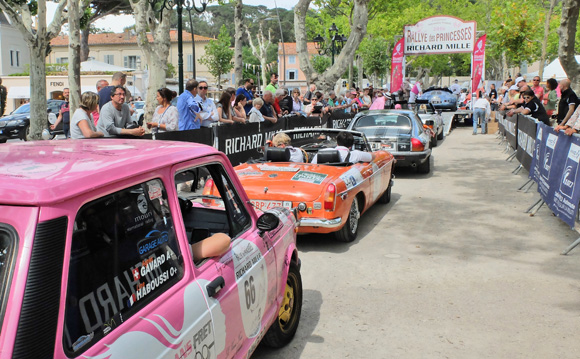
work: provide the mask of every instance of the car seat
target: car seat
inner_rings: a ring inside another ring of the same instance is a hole
[[[338,150],[322,150],[324,151],[319,151],[317,154],[317,162],[318,164],[331,163],[340,163],[341,161],[340,154]]]
[[[289,162],[291,155],[290,150],[287,148],[285,148],[271,147],[266,149],[266,151],[265,156],[267,161],[276,162]]]

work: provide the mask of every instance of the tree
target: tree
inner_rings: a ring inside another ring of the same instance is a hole
[[[580,66],[575,58],[575,41],[577,30],[577,25],[580,9],[580,3],[576,0],[564,0],[562,8],[562,16],[559,30],[560,40],[559,51],[558,51],[561,64],[571,82],[574,89],[576,90],[580,89]]]
[[[238,82],[243,79],[243,72],[242,68],[243,64],[242,57],[242,40],[244,32],[243,31],[243,18],[242,14],[243,6],[242,0],[236,0],[235,4],[234,19],[235,34],[234,37],[234,68],[235,78]]]
[[[327,56],[320,55],[316,55],[312,57],[312,65],[314,70],[318,73],[323,73],[327,68],[331,66],[331,59]]]
[[[307,48],[306,21],[306,17],[311,0],[300,0],[294,9],[294,22],[297,50],[300,60],[300,66],[306,77],[308,83],[312,82],[316,83],[318,87],[324,90],[330,90],[346,69],[348,64],[352,62],[355,52],[366,33],[368,18],[368,4],[371,0],[353,0],[354,3],[351,14],[351,19],[352,23],[350,35],[341,52],[336,59],[335,64],[328,68],[324,73],[320,74],[315,73],[309,58]]]
[[[371,74],[373,76],[372,81],[375,85],[378,79],[386,74],[390,60],[387,55],[387,53],[389,46],[385,39],[378,37],[370,37],[372,38],[367,38],[361,42],[358,53],[362,58],[364,68],[367,74]]]
[[[90,0],[68,0],[68,13],[69,19],[68,23],[69,27],[69,59],[68,70],[69,88],[70,114],[72,115],[80,105],[81,92],[80,77],[81,49],[81,38],[80,34],[81,28],[81,20],[85,14],[85,9],[88,7]]]
[[[544,25],[544,35],[541,49],[540,66],[538,74],[541,80],[543,77],[544,66],[547,54],[548,39],[550,32],[550,22],[553,11],[557,0],[549,0],[549,5],[547,13],[545,14]]]
[[[10,17],[15,27],[19,30],[28,46],[31,60],[30,69],[30,110],[30,126],[29,139],[40,139],[42,132],[47,126],[46,100],[46,76],[45,61],[48,51],[50,41],[58,35],[64,22],[66,22],[68,16],[64,10],[67,4],[67,0],[59,0],[52,22],[47,27],[46,10],[46,0],[33,0],[29,2],[22,0],[0,0],[0,10]],[[32,19],[36,15],[36,22],[34,27]]]
[[[200,60],[201,63],[207,65],[209,71],[216,79],[218,89],[221,89],[221,75],[229,72],[233,67],[232,59],[234,51],[229,48],[231,40],[230,36],[225,25],[222,25],[218,38],[209,42],[209,44],[205,46],[206,56]]]
[[[262,23],[260,23],[259,31],[256,36],[257,40],[257,46],[253,43],[252,37],[248,28],[246,26],[246,31],[252,51],[253,55],[258,58],[260,62],[262,78],[262,83],[264,87],[267,84],[269,79],[266,72],[267,70],[268,48],[272,45],[271,40],[271,32],[268,33],[268,38],[266,39],[263,32]]]
[[[137,43],[146,59],[148,66],[148,86],[146,96],[147,99],[144,114],[144,118],[146,122],[151,121],[155,109],[157,105],[155,100],[157,88],[158,89],[166,86],[166,79],[167,61],[169,53],[170,43],[170,26],[173,10],[163,9],[158,9],[159,19],[157,18],[155,13],[148,0],[131,0],[130,4],[133,10],[135,17],[135,26],[137,34]],[[150,36],[147,34],[150,30]]]

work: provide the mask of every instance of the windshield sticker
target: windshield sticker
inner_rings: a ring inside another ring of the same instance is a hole
[[[154,182],[149,184],[148,187],[148,192],[150,200],[154,200],[154,199],[162,197],[162,192],[161,187],[155,180]]]
[[[350,189],[354,187],[363,181],[363,178],[359,170],[355,168],[352,168],[340,176],[340,179],[343,180],[347,187],[347,189]]]
[[[237,175],[240,176],[261,176],[262,174],[262,172],[256,171],[244,171],[240,172],[237,172]]]
[[[148,206],[147,201],[144,195],[142,194],[140,194],[137,199],[137,206],[140,212],[143,214],[147,213],[148,209]]]
[[[258,168],[263,171],[271,171],[290,172],[296,172],[300,169],[299,168],[293,167],[288,167],[270,166],[259,166]]]
[[[291,180],[305,182],[315,184],[321,184],[327,176],[328,175],[320,173],[305,171],[301,171],[297,173],[291,178]]]

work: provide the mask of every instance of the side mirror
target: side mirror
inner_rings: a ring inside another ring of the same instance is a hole
[[[425,126],[429,127],[433,127],[434,125],[434,120],[428,120],[425,122]]]
[[[275,215],[276,214],[266,212],[259,217],[257,221],[257,226],[261,233],[260,234],[270,231],[278,227],[280,222],[279,218]]]

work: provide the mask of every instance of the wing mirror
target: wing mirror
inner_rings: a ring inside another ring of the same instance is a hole
[[[277,228],[279,226],[280,222],[279,218],[275,214],[267,212],[266,212],[259,217],[257,221],[257,226],[260,231],[260,235],[261,235],[265,232],[267,232]]]

